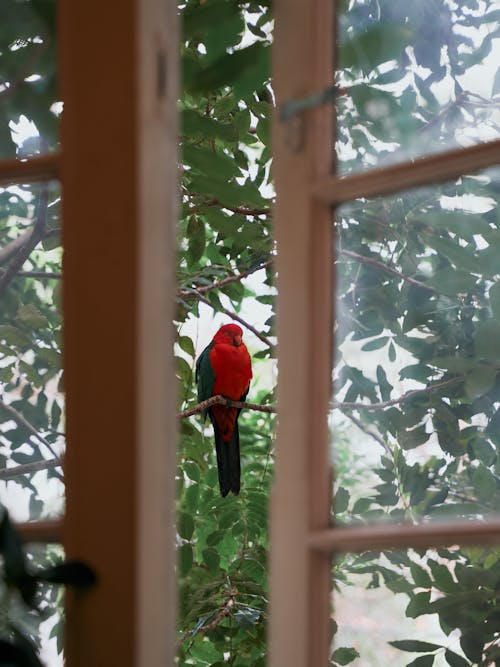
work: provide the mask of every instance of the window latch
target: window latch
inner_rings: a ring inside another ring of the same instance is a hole
[[[322,105],[334,100],[339,92],[338,85],[333,85],[321,91],[313,93],[303,98],[288,100],[281,105],[279,114],[280,120],[284,122],[288,121],[302,112]]]

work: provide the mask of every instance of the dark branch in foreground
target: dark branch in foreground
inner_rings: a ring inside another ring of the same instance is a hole
[[[45,185],[40,191],[35,222],[31,231],[28,237],[22,236],[24,242],[19,247],[15,246],[15,251],[9,264],[0,276],[0,295],[4,292],[30,255],[33,250],[43,237],[44,235],[47,214],[48,202],[48,189]]]
[[[31,474],[35,472],[61,466],[62,464],[61,459],[51,459],[49,460],[44,460],[26,464],[18,465],[6,468],[0,469],[0,480],[6,480],[20,476],[24,474]]]
[[[228,407],[234,407],[244,409],[248,409],[268,413],[276,413],[277,409],[273,406],[269,405],[263,405],[251,403],[236,401],[226,398],[220,395],[217,395],[203,401],[189,409],[177,414],[178,419],[185,418],[201,412],[206,409],[216,404]]]

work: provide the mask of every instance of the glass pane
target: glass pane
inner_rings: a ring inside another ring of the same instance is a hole
[[[498,645],[498,618],[500,614],[500,548],[460,548],[455,546],[450,548],[424,551],[388,551],[380,553],[348,554],[337,558],[334,570],[334,631],[332,665],[345,665],[379,667],[431,667],[498,664],[500,653]]]
[[[62,107],[58,97],[57,64],[56,6],[55,0],[34,1],[2,0],[0,9],[0,158],[31,155],[47,152],[56,149],[58,138],[58,120]]]
[[[338,126],[337,147],[338,171],[342,174],[374,166],[381,166],[445,150],[499,138],[500,71],[499,67],[500,1],[470,0],[466,2],[379,0],[343,0],[339,5],[339,38],[337,82],[340,88],[337,104]]]
[[[62,514],[64,489],[60,460],[64,449],[64,402],[62,390],[61,331],[62,323],[60,301],[61,286],[60,207],[60,192],[57,183],[36,185],[19,185],[0,189],[0,302],[2,316],[0,326],[0,500],[8,509],[14,519],[20,521]]]
[[[355,201],[337,209],[337,294],[335,400],[331,414],[337,486],[336,518],[341,524],[407,520],[412,522],[449,517],[480,517],[497,512],[500,506],[500,353],[500,220],[498,213],[500,193],[500,170],[496,169],[440,186],[412,190],[389,197]]]

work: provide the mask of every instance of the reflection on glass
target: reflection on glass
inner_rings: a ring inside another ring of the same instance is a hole
[[[500,220],[498,214],[500,191],[500,171],[492,170],[438,187],[418,189],[383,198],[355,201],[336,210],[337,245],[336,254],[337,283],[336,360],[334,375],[335,401],[331,415],[336,486],[335,511],[339,524],[405,520],[413,522],[451,517],[483,517],[500,509],[500,287]]]
[[[333,664],[373,667],[403,667],[409,665],[424,667],[483,665],[499,664],[500,648],[498,644],[498,619],[500,615],[500,548],[461,548],[456,547],[424,551],[388,551],[381,553],[349,554],[337,558],[334,568],[334,619]]]
[[[56,0],[34,1],[2,0],[0,9],[0,158],[34,155],[56,149],[58,137],[58,119],[61,109],[57,88]]]
[[[64,448],[64,403],[61,384],[62,377],[61,354],[61,311],[60,306],[61,272],[60,221],[59,217],[60,193],[56,183],[36,185],[19,185],[0,189],[0,414],[0,500],[8,509],[14,519],[20,521],[57,515],[62,512],[64,486],[60,461]]]
[[[406,2],[399,0],[343,0],[339,5],[339,40],[337,81],[340,91],[337,101],[338,133],[336,144],[339,174],[371,167],[386,165],[444,150],[500,138],[500,41],[500,1],[470,0],[466,3],[429,0]]]

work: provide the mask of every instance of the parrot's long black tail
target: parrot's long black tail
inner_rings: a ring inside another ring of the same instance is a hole
[[[236,496],[240,490],[240,457],[239,434],[237,418],[239,411],[234,415],[227,415],[227,422],[230,422],[232,427],[230,437],[220,428],[219,424],[226,425],[226,419],[221,419],[221,413],[223,410],[228,412],[234,410],[236,413],[236,408],[225,408],[221,406],[213,406],[220,409],[217,422],[211,408],[210,417],[214,428],[220,492],[223,498],[231,491]],[[222,437],[225,433],[226,438]]]

